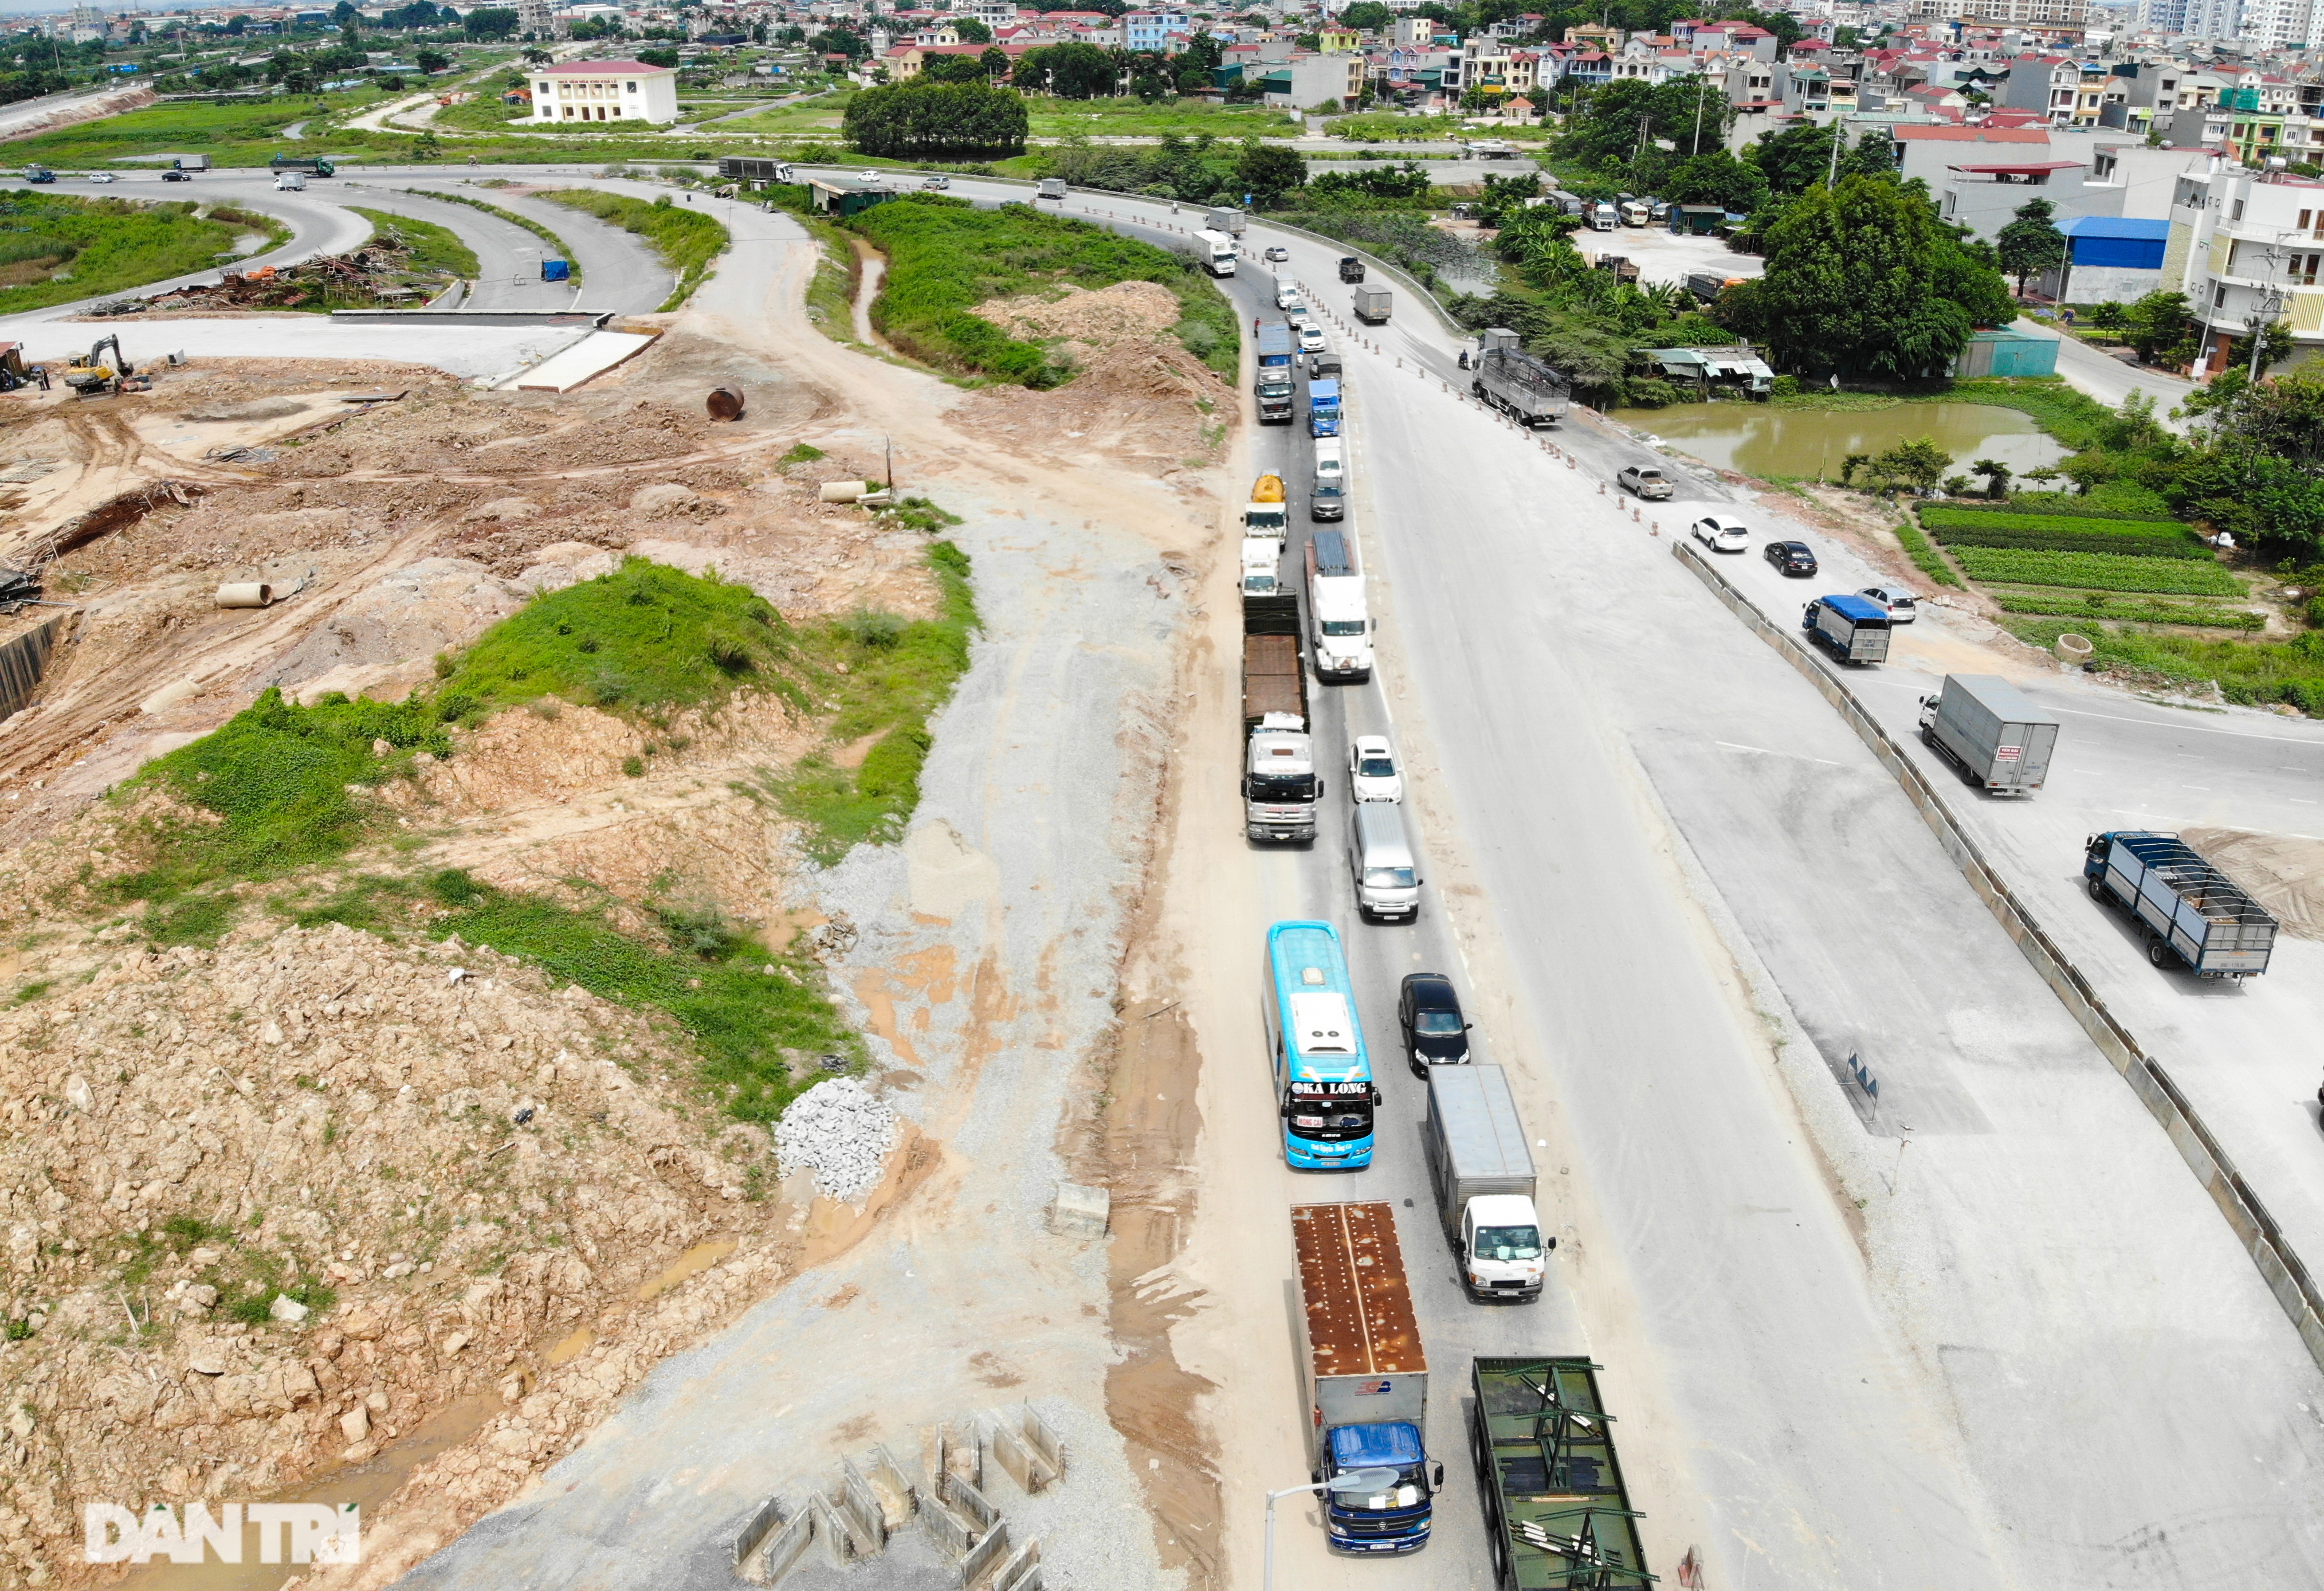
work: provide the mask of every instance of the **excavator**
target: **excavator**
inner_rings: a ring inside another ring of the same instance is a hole
[[[7,393],[36,384],[44,391],[50,388],[50,375],[45,366],[27,364],[21,343],[0,343],[0,393]],[[5,586],[5,578],[0,577],[0,586]]]
[[[110,336],[97,342],[86,357],[76,361],[62,373],[65,383],[81,399],[118,394],[133,383],[134,369],[121,350],[117,336]],[[103,357],[110,348],[113,362],[107,364]]]

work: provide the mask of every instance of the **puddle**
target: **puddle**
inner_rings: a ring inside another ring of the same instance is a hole
[[[586,1352],[597,1340],[594,1329],[586,1327],[576,1329],[549,1347],[543,1355],[544,1365],[550,1367],[560,1365]]]
[[[271,1497],[228,1497],[221,1501],[318,1503],[339,1508],[351,1503],[360,1508],[366,1559],[383,1549],[373,1516],[418,1466],[475,1434],[503,1405],[497,1394],[480,1393],[456,1400],[403,1438],[397,1439],[364,1466],[331,1470],[298,1489]],[[308,1572],[307,1566],[259,1563],[259,1529],[245,1526],[241,1564],[213,1561],[182,1565],[161,1562],[131,1568],[116,1585],[123,1591],[271,1591]]]
[[[640,1300],[649,1300],[716,1263],[733,1252],[737,1245],[736,1240],[724,1239],[698,1244],[689,1249],[660,1274],[637,1290],[635,1296]]]
[[[1989,404],[1902,402],[1881,410],[1839,412],[1728,402],[1612,411],[1610,416],[1633,428],[1662,438],[1676,449],[1713,465],[1761,477],[1837,479],[1844,459],[1850,454],[1876,455],[1919,437],[1932,438],[1953,459],[1952,473],[1968,473],[1972,459],[1992,458],[2019,473],[2057,462],[2066,452],[2022,412]]]

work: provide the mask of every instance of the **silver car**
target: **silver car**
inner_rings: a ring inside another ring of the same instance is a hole
[[[1891,625],[1914,622],[1917,615],[1915,596],[1904,588],[1892,586],[1877,586],[1862,589],[1858,594],[1886,607]]]
[[[1642,499],[1666,500],[1673,495],[1673,484],[1657,467],[1650,466],[1631,466],[1618,472],[1617,484]]]
[[[1263,258],[1269,263],[1287,262],[1289,257],[1287,248],[1279,245],[1268,246],[1264,252]]]

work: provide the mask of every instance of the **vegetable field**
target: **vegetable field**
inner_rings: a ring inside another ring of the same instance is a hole
[[[1962,546],[1950,550],[1969,578],[1978,582],[2082,588],[2093,590],[2241,597],[2246,587],[2232,573],[2216,564],[2193,562],[2176,557],[2148,557],[2098,552]]]
[[[2047,596],[2031,592],[2007,591],[1997,595],[1998,606],[2006,613],[2122,623],[2169,624],[2255,631],[2264,628],[2265,615],[2250,610],[2206,603],[2179,603],[2113,598],[2102,594]]]

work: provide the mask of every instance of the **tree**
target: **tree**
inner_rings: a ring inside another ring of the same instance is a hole
[[[1394,14],[1387,5],[1376,0],[1357,0],[1341,13],[1338,21],[1342,27],[1369,32],[1388,28],[1393,23]]]
[[[863,90],[850,100],[843,117],[843,134],[859,153],[904,159],[1010,155],[1023,153],[1028,121],[1024,101],[1016,92],[984,83],[932,81],[924,78],[908,82]]]
[[[1766,234],[1766,270],[1762,278],[1733,287],[1720,301],[1721,322],[1766,341],[1783,365],[1910,377],[1941,372],[1966,344],[1976,325],[2005,323],[2014,313],[1998,273],[1941,223],[1923,193],[1882,178],[1858,176],[1843,179],[1835,190],[1814,186],[1789,202]]]
[[[2156,365],[2183,365],[2193,360],[2196,345],[2195,323],[2185,294],[2158,291],[2144,296],[2127,308],[2126,329],[2141,363]]]
[[[503,40],[514,37],[520,24],[520,14],[512,8],[491,7],[468,12],[461,20],[462,32],[466,38],[476,40]]]
[[[1597,165],[1609,159],[1627,160],[1640,147],[1642,118],[1646,141],[1650,147],[1661,140],[1689,154],[1721,146],[1731,115],[1723,94],[1700,77],[1687,75],[1651,87],[1641,79],[1625,79],[1583,93],[1568,118],[1567,129],[1558,142],[1559,155]]]
[[[1236,162],[1235,180],[1261,205],[1270,204],[1284,193],[1305,187],[1306,180],[1306,162],[1295,151],[1264,144],[1254,139],[1246,143]]]
[[[869,43],[860,35],[844,29],[829,29],[808,41],[809,48],[816,53],[844,55],[852,61],[869,58]]]
[[[451,59],[438,50],[423,48],[415,52],[414,60],[422,73],[430,75],[447,69],[451,64]]]
[[[930,58],[924,63],[919,76],[922,80],[936,82],[986,82],[988,74],[981,58],[964,55],[944,55]]]
[[[1748,215],[1766,202],[1768,193],[1766,179],[1757,166],[1738,159],[1722,148],[1714,148],[1673,165],[1656,190],[1674,205],[1718,205],[1727,211]]]
[[[2011,467],[1992,458],[1980,458],[1972,462],[1969,467],[1972,475],[1983,476],[1987,482],[1986,494],[1988,498],[2000,499],[2006,495],[2009,482],[2013,474]]]
[[[972,16],[961,14],[950,17],[951,23],[959,40],[964,43],[988,44],[993,42],[990,26]]]
[[[1907,441],[1874,458],[1870,467],[1876,475],[1893,485],[1908,486],[1923,494],[1934,489],[1952,466],[1950,457],[1931,438],[1924,437]]]
[[[1120,74],[1106,51],[1085,42],[1073,42],[1029,51],[1020,59],[1014,77],[1018,84],[1044,86],[1049,93],[1064,98],[1083,99],[1113,96],[1117,89]]]
[[[2014,220],[1999,231],[1996,241],[2001,270],[2016,278],[2018,294],[2024,295],[2029,278],[2062,265],[2067,254],[2067,239],[2052,222],[2056,208],[2046,199],[2035,199],[2015,209]]]
[[[988,81],[997,81],[1009,78],[1011,71],[1010,60],[1007,53],[997,46],[989,45],[977,57],[978,63]]]

